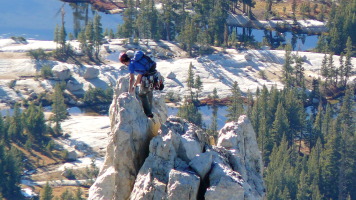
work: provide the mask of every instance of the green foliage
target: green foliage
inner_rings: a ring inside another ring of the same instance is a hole
[[[187,80],[187,87],[191,89],[192,88],[194,87],[194,77],[193,66],[191,62],[188,69],[188,74],[187,78],[186,82]]]
[[[21,196],[20,188],[19,186],[21,177],[22,169],[22,154],[15,148],[8,149],[1,141],[0,144],[0,197],[2,196],[7,199],[20,199],[22,195]]]
[[[266,168],[265,173],[265,181],[267,188],[267,199],[341,199],[354,198],[356,194],[352,188],[355,183],[354,177],[356,172],[354,165],[356,158],[354,149],[355,147],[355,127],[354,118],[355,114],[353,109],[348,109],[355,106],[355,102],[351,99],[354,89],[348,88],[343,99],[341,108],[328,104],[325,110],[321,103],[314,110],[313,115],[306,121],[306,112],[303,107],[306,101],[302,94],[293,88],[287,88],[278,92],[274,88],[269,92],[264,88],[261,90],[256,91],[256,100],[253,102],[251,114],[249,115],[258,138],[258,144],[260,148]],[[301,154],[301,149],[296,146],[300,141],[304,141],[309,148],[310,154],[305,148]]]
[[[41,74],[42,78],[48,78],[53,77],[52,67],[49,65],[43,65],[41,69]]]
[[[112,88],[108,88],[105,90],[104,90],[100,88],[94,88],[90,86],[88,90],[85,94],[84,97],[84,103],[86,103],[88,105],[93,105],[102,104],[111,103],[113,95],[113,91]]]
[[[181,99],[180,95],[175,93],[172,91],[168,91],[166,94],[166,99],[171,102],[177,102],[181,101]]]
[[[267,79],[266,73],[265,70],[260,70],[258,73],[260,77],[261,78],[265,80],[266,79]]]
[[[202,125],[202,118],[201,114],[198,109],[193,103],[191,99],[189,100],[186,99],[183,105],[179,108],[177,116],[185,119],[192,123],[196,124],[196,125],[201,127]]]
[[[40,60],[44,60],[48,58],[49,57],[49,53],[48,55],[42,48],[38,48],[40,49],[31,50],[27,53],[29,57],[30,56],[33,59],[38,60],[36,61]]]
[[[10,118],[10,122],[8,130],[8,134],[12,141],[22,141],[23,139],[23,132],[24,128],[23,119],[21,115],[20,105],[19,104],[15,104],[14,109],[14,113],[12,117]]]
[[[40,200],[52,200],[54,196],[53,195],[53,190],[51,186],[50,186],[48,182],[47,182],[43,189],[41,191]]]
[[[237,82],[235,81],[233,86],[231,89],[231,104],[228,106],[227,111],[228,112],[227,117],[226,115],[228,121],[238,121],[239,116],[243,114],[244,114],[243,103],[243,101],[241,97],[241,92]]]
[[[12,36],[11,39],[18,43],[25,44],[27,44],[28,43],[26,39],[24,37],[20,36],[16,37],[17,36]]]
[[[97,14],[94,17],[93,28],[94,36],[93,34],[94,50],[94,54],[97,60],[98,58],[99,60],[99,54],[101,45],[104,38],[103,34],[103,30],[101,22],[101,16]]]
[[[55,123],[55,130],[56,134],[60,134],[61,130],[60,122],[67,118],[67,114],[66,105],[64,102],[64,99],[62,90],[60,86],[60,84],[56,84],[54,93],[52,99],[53,103],[52,104],[52,112],[53,114],[50,119],[52,121]]]
[[[74,169],[69,168],[65,168],[64,173],[66,175],[64,175],[67,179],[71,180],[75,180],[76,178],[76,176],[73,170]]]
[[[44,135],[46,128],[44,115],[43,110],[41,106],[36,106],[32,103],[31,103],[28,109],[23,113],[24,123],[26,129],[30,140],[33,141],[41,141],[44,139]]]
[[[346,48],[346,44],[349,36],[353,46],[354,46],[356,41],[356,34],[354,34],[355,27],[356,25],[355,20],[356,0],[340,0],[339,4],[333,3],[331,9],[329,13],[329,19],[327,24],[328,30],[328,35],[326,35],[326,42],[328,46],[328,50],[335,54],[340,55],[342,51]],[[320,13],[324,13],[322,8]],[[322,15],[318,18],[324,18]],[[322,52],[327,53],[326,50]]]

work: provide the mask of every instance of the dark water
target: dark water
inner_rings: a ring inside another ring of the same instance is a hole
[[[281,45],[290,44],[292,45],[293,50],[304,51],[310,50],[316,47],[318,41],[319,35],[296,34],[291,32],[286,32],[282,33],[282,32],[262,30],[249,28],[249,29],[245,28],[245,30],[240,27],[236,27],[237,34],[240,41],[246,41],[257,42],[262,43],[263,41],[265,45],[269,46],[273,49],[277,48]]]
[[[211,125],[213,118],[213,111],[212,107],[208,106],[201,106],[197,109],[199,109],[199,111],[202,115],[202,120],[204,127],[209,128],[210,124]],[[227,117],[226,119],[227,111],[226,112],[227,107],[225,106],[219,106],[217,109],[217,116],[216,114],[217,120],[217,127],[219,131],[225,124],[227,119]],[[170,107],[168,107],[168,116],[172,115],[176,116],[178,112],[178,108]]]
[[[61,2],[60,0],[0,0],[0,38],[9,38],[12,36],[22,36],[28,39],[49,40],[53,40],[55,27],[62,24],[62,7],[64,8],[65,16],[64,14],[65,27],[68,33],[70,32],[75,35],[79,28],[83,27],[85,23],[85,20],[90,20],[96,11],[92,10],[90,5],[84,3],[76,4],[76,7],[72,6],[68,3]],[[291,43],[294,50],[299,50],[303,51],[311,49],[316,46],[318,39],[318,35],[310,35],[302,34],[298,35],[288,32],[284,33],[280,33],[273,31],[267,31],[255,29],[245,29],[238,27],[237,31],[240,41],[246,39],[258,42],[266,41],[271,48],[276,48],[280,45]],[[99,13],[102,19],[103,28],[113,29],[116,33],[118,25],[123,23],[122,16],[118,14],[111,15],[103,13]]]
[[[75,20],[79,27],[83,26],[86,14],[85,12],[80,13],[76,13],[78,17],[74,18],[73,13],[75,10],[67,3],[62,2],[58,0],[0,0],[0,38],[9,38],[12,36],[22,36],[28,39],[49,40],[53,40],[54,36],[54,30],[57,24],[61,25],[62,18],[61,9],[63,6],[65,13],[64,18],[65,26],[68,34],[70,32],[74,34],[74,28]],[[101,22],[104,29],[108,28],[112,29],[116,32],[118,24],[122,23],[122,16],[117,14],[113,15],[98,13],[102,17]],[[88,7],[88,19],[91,20],[95,11],[92,11],[91,6],[83,3],[79,6],[79,11],[83,11],[83,8]]]

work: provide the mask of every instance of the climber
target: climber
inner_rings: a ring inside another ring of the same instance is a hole
[[[153,88],[153,79],[156,72],[156,63],[153,61],[141,51],[136,51],[132,59],[128,55],[125,51],[119,55],[119,59],[122,64],[128,66],[130,74],[129,89],[128,93],[132,94],[135,90],[135,88],[139,86],[139,96],[143,106],[144,112],[148,118],[153,118],[152,108]],[[136,82],[134,73],[138,73],[137,77]]]

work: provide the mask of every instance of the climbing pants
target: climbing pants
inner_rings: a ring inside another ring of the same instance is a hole
[[[147,116],[152,114],[152,103],[153,93],[152,89],[148,88],[149,87],[144,87],[140,86],[139,89],[139,96],[142,103],[143,108],[144,112]]]

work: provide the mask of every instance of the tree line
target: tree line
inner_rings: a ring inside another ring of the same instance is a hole
[[[228,31],[226,21],[229,12],[235,10],[239,1],[233,0],[228,1],[222,0],[213,0],[191,1],[184,0],[176,1],[165,0],[161,1],[161,9],[158,11],[153,0],[143,0],[138,3],[132,0],[125,0],[126,9],[123,14],[124,23],[118,27],[118,37],[128,37],[147,38],[157,40],[161,39],[170,41],[174,40],[180,42],[184,50],[188,51],[192,56],[192,51],[195,44],[201,47],[208,45],[215,45],[219,46],[228,42]],[[243,8],[247,12],[255,4],[250,0],[242,0]]]
[[[356,40],[356,34],[354,33],[356,29],[356,0],[340,0],[338,6],[336,3],[332,3],[331,9],[329,13],[328,21],[327,25],[328,29],[328,33],[323,33],[319,39],[316,50],[317,52],[330,53],[337,54],[338,55],[342,54],[348,43],[351,43],[351,46],[355,46]],[[355,55],[353,52],[351,56]]]
[[[341,108],[335,105],[329,103],[325,105],[321,102],[317,105],[312,105],[312,112],[307,112],[304,107],[305,101],[303,92],[295,88],[289,88],[279,91],[273,87],[269,92],[265,86],[262,90],[257,92],[257,97],[249,107],[248,114],[251,120],[257,136],[259,147],[262,153],[264,164],[266,168],[264,178],[267,188],[267,199],[352,199],[356,198],[356,194],[353,187],[356,183],[354,178],[356,174],[356,156],[354,150],[356,146],[355,137],[355,113],[351,108],[355,106],[353,98],[354,88],[349,87],[342,101]]]
[[[67,118],[66,104],[65,106],[62,90],[59,84],[57,84],[53,96],[52,110],[53,114],[49,120],[55,123],[54,129],[47,125],[44,114],[43,108],[40,104],[38,106],[33,103],[28,104],[24,107],[20,107],[20,104],[16,103],[14,106],[12,114],[8,113],[4,118],[0,113],[0,197],[11,199],[22,199],[19,185],[21,176],[24,168],[28,169],[34,167],[28,162],[22,162],[25,158],[24,154],[18,150],[16,146],[22,147],[30,152],[34,149],[49,155],[54,147],[54,143],[50,136],[57,136],[61,134],[61,129],[60,122]]]

